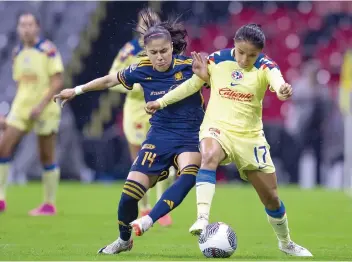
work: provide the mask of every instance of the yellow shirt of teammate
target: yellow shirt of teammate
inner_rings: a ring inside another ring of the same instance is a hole
[[[270,85],[272,90],[278,91],[281,85],[285,82],[276,63],[264,54],[260,54],[253,67],[247,70],[240,68],[233,55],[234,49],[226,49],[214,53],[208,57],[208,70],[210,77],[211,94],[204,119],[200,129],[200,141],[206,137],[211,137],[215,139],[220,143],[227,155],[222,164],[235,163],[239,171],[242,178],[247,179],[243,170],[261,170],[265,173],[272,173],[276,170],[271,159],[269,150],[270,148],[266,140],[263,132],[262,113],[262,104],[264,96],[268,86]],[[203,81],[195,75],[188,81],[187,81],[158,100],[162,108],[163,107],[181,100],[186,97],[196,92],[202,87]]]
[[[149,131],[150,125],[149,121],[150,117],[145,111],[145,102],[143,90],[139,84],[135,84],[130,92],[121,85],[116,86],[110,89],[120,92],[127,93],[124,105],[123,116],[123,126],[124,132],[129,143],[135,145],[141,145],[144,141],[146,137],[147,132]],[[125,44],[125,45],[119,52],[114,61],[109,73],[116,73],[125,68],[135,63],[139,63],[142,58],[137,56],[144,50],[137,38]]]
[[[61,57],[54,44],[50,40],[40,39],[36,45],[31,48],[25,48],[21,45],[15,48],[13,55],[13,78],[17,85],[17,91],[11,110],[7,119],[7,123],[23,131],[30,131],[34,126],[34,131],[39,135],[45,135],[58,131],[61,111],[59,105],[52,101],[46,106],[38,119],[34,121],[30,120],[30,114],[34,107],[38,105],[42,99],[46,96],[50,88],[50,77],[58,73],[62,73],[64,69]]]

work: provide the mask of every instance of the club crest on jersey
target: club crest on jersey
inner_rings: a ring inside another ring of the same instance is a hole
[[[244,78],[242,77],[244,77],[242,72],[238,70],[234,70],[236,71],[233,71],[231,75],[233,80],[239,81],[240,80]]]
[[[183,75],[182,72],[177,72],[177,74],[176,72],[174,76],[176,81],[179,81],[183,79]]]

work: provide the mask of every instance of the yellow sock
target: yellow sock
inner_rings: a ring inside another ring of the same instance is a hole
[[[1,161],[3,159],[0,159],[0,196],[0,200],[5,200],[6,195],[6,191],[7,181],[9,173],[9,162],[4,160],[5,161]]]
[[[56,164],[44,167],[43,177],[42,179],[44,190],[44,203],[55,204],[56,197],[56,193],[60,178],[60,171],[57,165],[54,165]]]

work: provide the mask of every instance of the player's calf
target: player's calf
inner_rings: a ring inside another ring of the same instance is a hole
[[[131,180],[126,180],[120,200],[118,210],[118,219],[120,234],[120,238],[125,241],[129,240],[131,236],[131,232],[132,228],[131,229],[130,223],[138,217],[138,201],[143,198],[147,190],[143,185],[135,181]]]
[[[193,187],[195,183],[196,177],[198,170],[198,166],[194,165],[187,165],[181,172],[180,176],[175,183],[166,190],[154,207],[148,216],[143,217],[132,222],[131,224],[137,236],[141,236],[145,232],[157,221],[162,217],[174,209],[181,203],[188,193]]]

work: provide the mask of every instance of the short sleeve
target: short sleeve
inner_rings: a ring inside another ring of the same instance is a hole
[[[138,64],[133,64],[128,67],[122,70],[117,73],[117,78],[119,81],[126,89],[131,90],[133,89],[133,85],[136,83],[138,83],[142,80],[141,75],[141,70],[142,69],[138,68]]]

